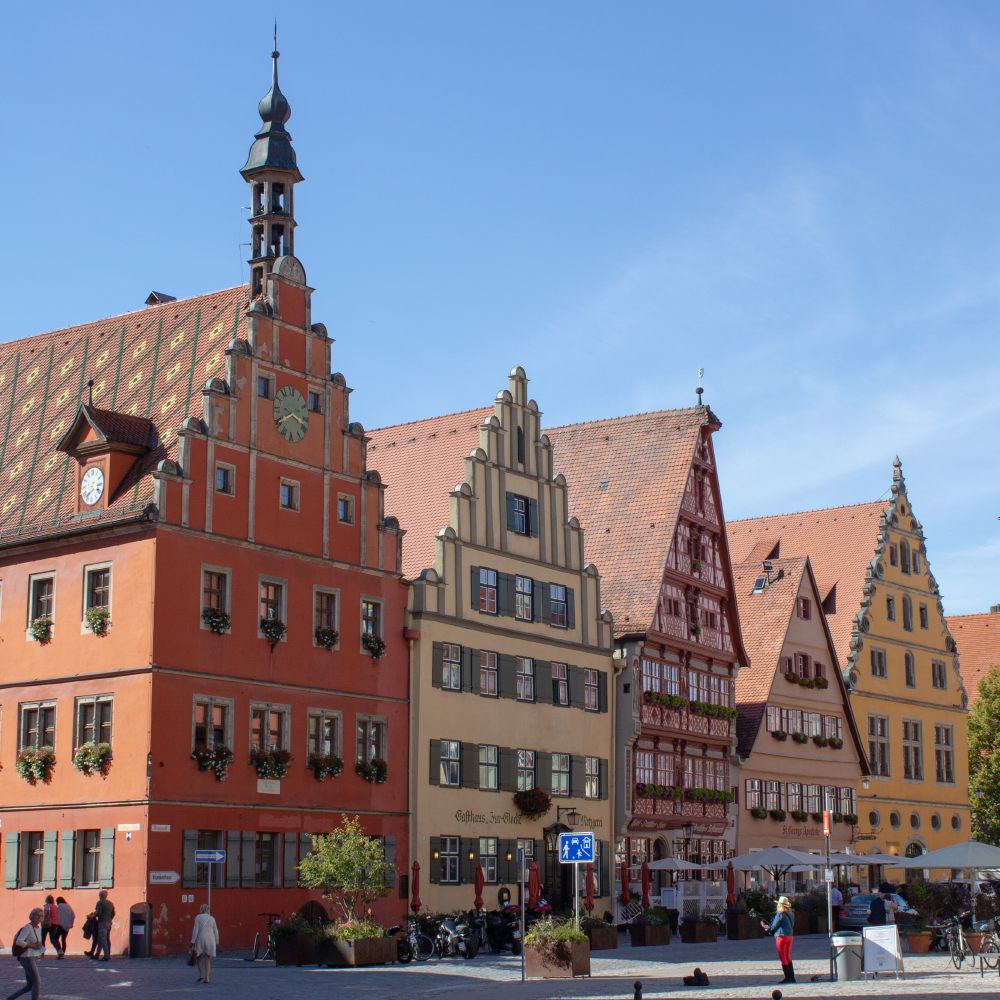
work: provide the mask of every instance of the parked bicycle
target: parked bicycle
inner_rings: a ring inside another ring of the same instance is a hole
[[[997,969],[1000,964],[1000,918],[992,917],[977,925],[977,930],[982,932],[983,936],[981,942],[979,953],[986,968]]]
[[[410,919],[407,923],[406,929],[401,925],[397,925],[388,929],[388,936],[396,936],[397,946],[397,958],[400,963],[407,963],[414,959],[418,961],[426,961],[434,955],[435,948],[433,939],[421,930],[416,921]]]
[[[262,936],[260,932],[256,933],[253,949],[253,956],[246,961],[275,960],[275,941],[273,935],[273,927],[280,922],[283,917],[283,913],[261,913],[257,915],[267,918],[267,934],[265,952],[261,957]]]
[[[944,935],[945,943],[949,951],[951,961],[957,970],[961,969],[963,961],[967,958],[974,964],[975,956],[972,946],[965,935],[962,923],[963,919],[970,916],[969,910],[945,920],[941,928]]]

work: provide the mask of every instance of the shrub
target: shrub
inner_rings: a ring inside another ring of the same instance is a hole
[[[334,650],[339,637],[338,631],[321,626],[317,626],[315,633],[315,638],[318,646],[328,651]]]
[[[250,755],[250,762],[256,769],[258,777],[263,778],[279,779],[283,777],[293,759],[290,751],[283,749],[275,749],[271,750],[253,750]]]
[[[384,783],[387,779],[388,771],[387,762],[379,758],[372,758],[369,762],[357,761],[354,772],[370,783]]]
[[[260,629],[266,640],[269,642],[272,652],[277,643],[283,639],[287,630],[285,623],[278,619],[262,618],[260,620]]]
[[[782,742],[786,741],[788,736],[787,732],[780,730],[775,730],[771,732],[772,738]]]
[[[515,792],[513,796],[514,805],[522,815],[531,820],[535,820],[546,814],[551,809],[552,801],[549,794],[540,789],[534,789]]]
[[[73,754],[73,762],[75,769],[88,776],[96,772],[105,779],[110,770],[112,761],[112,749],[110,744],[89,741],[80,745]]]
[[[330,923],[320,932],[322,936],[332,939],[341,940],[353,940],[365,938],[381,938],[386,935],[384,929],[377,923],[369,919],[348,921],[338,924]]]
[[[230,626],[230,615],[223,611],[215,608],[207,607],[202,609],[202,620],[209,628],[211,632],[218,635],[222,635],[226,633]]]
[[[90,630],[95,636],[104,637],[110,632],[111,622],[110,609],[106,607],[94,607],[88,608],[85,614],[85,619]]]
[[[689,710],[695,714],[720,718],[731,719],[736,718],[738,714],[736,710],[727,706],[696,701],[692,701],[689,706]]]
[[[29,627],[29,632],[33,639],[43,645],[47,644],[51,640],[51,636],[53,625],[52,619],[46,615],[33,619]]]
[[[225,744],[217,743],[211,749],[204,744],[198,744],[192,754],[192,758],[197,762],[199,771],[213,771],[217,780],[225,780],[228,768],[232,762],[234,757],[233,753]]]
[[[321,781],[328,776],[334,778],[340,775],[343,769],[343,760],[335,755],[312,754],[309,758],[309,766],[313,771],[315,779]]]
[[[644,694],[644,699],[647,704],[655,705],[674,710],[687,708],[689,704],[688,699],[677,695],[669,695],[658,692],[646,691]]]
[[[18,774],[33,787],[40,780],[47,784],[51,782],[51,773],[56,761],[54,749],[50,747],[35,748],[31,747],[26,747],[17,754],[15,766]]]
[[[737,904],[746,912],[763,920],[770,921],[774,916],[776,909],[776,899],[762,889],[744,889],[738,893]]]
[[[550,964],[567,966],[572,960],[572,943],[587,941],[586,935],[574,922],[558,920],[553,918],[547,918],[535,922],[525,936],[525,945],[529,947]]]
[[[799,744],[803,744],[808,741],[808,737],[805,733],[798,732],[791,734],[793,741]]]
[[[645,924],[653,926],[664,926],[670,923],[669,915],[666,909],[660,906],[651,906],[653,907],[644,908],[634,917],[632,922],[639,924]]]
[[[295,937],[300,935],[309,936],[316,935],[318,931],[317,926],[294,913],[291,918],[276,924],[272,928],[272,934],[275,939]]]
[[[773,809],[769,810],[769,814],[772,819],[779,822],[783,822],[786,818],[786,812],[782,809]]]
[[[685,797],[690,801],[697,801],[720,804],[725,804],[732,801],[733,797],[731,792],[723,790],[700,788],[690,788],[685,790]]]
[[[384,656],[386,649],[386,645],[383,639],[379,636],[367,633],[362,633],[362,644],[372,657],[374,661],[378,662]]]

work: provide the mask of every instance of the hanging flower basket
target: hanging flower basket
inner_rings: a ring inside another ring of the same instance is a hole
[[[838,750],[843,748],[843,740],[839,738],[835,737],[828,738],[828,746],[832,749]]]
[[[46,784],[50,783],[52,770],[56,762],[54,749],[50,747],[35,748],[29,747],[21,750],[16,756],[16,769],[18,774],[33,787],[40,780]]]
[[[320,782],[328,776],[334,778],[340,775],[343,769],[343,760],[335,755],[311,754],[307,765],[313,770],[314,778]]]
[[[384,656],[386,649],[386,645],[383,639],[379,636],[367,633],[362,633],[362,644],[371,655],[373,659],[377,662]]]
[[[856,825],[858,821],[858,817],[857,814],[851,813],[844,813],[843,816],[843,821],[848,824],[852,825]]]
[[[33,639],[42,645],[46,645],[51,639],[53,624],[52,619],[48,616],[44,616],[33,619],[29,627],[29,632]]]
[[[762,820],[767,818],[767,811],[760,807],[755,807],[750,810],[751,814],[754,818]]]
[[[733,796],[731,792],[722,790],[703,788],[689,788],[684,790],[685,798],[690,801],[697,801],[706,803],[721,804],[727,804],[733,800]]]
[[[829,682],[826,678],[822,677],[815,677],[815,687],[819,689],[825,689],[829,687]]]
[[[786,741],[788,736],[787,732],[780,730],[775,730],[770,733],[773,739],[783,742]]]
[[[668,785],[662,785],[655,783],[638,783],[636,786],[636,795],[641,798],[661,798],[665,799],[678,800],[682,797],[683,789],[679,787]]]
[[[810,813],[810,818],[815,822],[822,822],[822,814],[818,812]]]
[[[688,709],[694,714],[718,718],[731,719],[736,718],[738,714],[737,710],[724,705],[707,703],[698,701],[691,701]]]
[[[797,684],[799,679],[797,674],[794,672],[787,672],[783,675],[788,683]]]
[[[831,818],[834,823],[843,823],[845,818],[843,813],[838,812],[833,812]]]
[[[334,650],[339,638],[339,632],[322,626],[318,626],[315,631],[315,638],[318,646],[328,651]]]
[[[105,779],[111,770],[112,758],[112,749],[110,744],[90,741],[80,745],[73,754],[73,764],[76,769],[87,776],[98,773]]]
[[[550,795],[540,789],[535,788],[530,790],[522,790],[514,793],[513,800],[516,807],[523,816],[530,820],[535,820],[546,814],[551,809],[552,803]]]
[[[290,751],[283,749],[277,749],[268,751],[256,750],[250,753],[250,762],[256,769],[259,778],[279,779],[283,777],[293,759]]]
[[[829,742],[827,738],[817,734],[812,737],[813,742],[816,746],[823,747],[827,746],[828,742]]]
[[[287,631],[285,623],[278,619],[260,618],[260,629],[266,640],[269,642],[272,652],[277,643],[283,639]]]
[[[769,816],[774,820],[778,822],[784,822],[786,818],[786,812],[782,809],[771,809],[769,812]]]
[[[800,732],[796,732],[791,734],[793,741],[799,744],[803,744],[808,742],[809,737],[804,733]]]
[[[222,781],[226,779],[228,768],[234,757],[233,752],[226,745],[217,743],[210,748],[203,744],[197,745],[192,755],[193,759],[197,762],[199,771],[213,771],[217,780]]]
[[[387,780],[388,772],[388,764],[382,759],[377,757],[368,762],[360,761],[356,762],[355,772],[367,782],[381,784]]]
[[[111,620],[110,609],[106,607],[94,607],[86,610],[85,619],[90,630],[95,636],[104,637],[109,633],[111,626]]]
[[[800,677],[797,682],[800,686],[812,689],[816,687],[815,681],[813,679],[804,677]]]
[[[664,694],[659,692],[646,691],[643,696],[646,704],[655,705],[673,710],[684,709],[688,707],[689,703],[688,699],[680,696]]]
[[[791,817],[797,822],[805,822],[809,815],[805,812],[800,810],[792,810],[790,813]]]
[[[697,636],[701,634],[701,627],[697,625],[690,625],[689,630],[692,635]]]
[[[211,632],[217,635],[223,635],[229,630],[231,618],[230,614],[215,608],[207,607],[202,609],[202,620],[209,628]]]

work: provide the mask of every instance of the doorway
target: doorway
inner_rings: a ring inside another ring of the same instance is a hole
[[[560,863],[558,839],[560,833],[570,831],[566,825],[558,823],[544,830],[545,854],[545,876],[542,888],[543,895],[551,907],[553,915],[561,916],[565,910],[573,905],[572,885],[573,865]]]

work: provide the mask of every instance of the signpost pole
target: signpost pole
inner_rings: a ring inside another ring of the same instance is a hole
[[[579,862],[574,862],[574,888],[575,910],[575,921],[578,928],[579,926],[579,886],[578,882]]]
[[[830,846],[830,800],[829,791],[826,790],[826,809],[823,814],[824,818],[824,828],[826,852],[826,864],[824,874],[827,892],[828,930],[830,950],[830,975],[831,981],[836,981],[836,974],[833,955],[832,882],[827,876],[831,875]]]
[[[518,853],[520,872],[520,930],[521,960],[521,982],[526,981],[525,966],[525,886],[524,882],[525,854],[525,847],[518,848]]]
[[[213,876],[213,862],[208,862],[208,895],[207,902],[209,909],[209,913],[211,910],[211,892]]]

